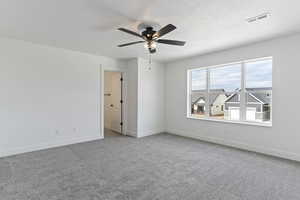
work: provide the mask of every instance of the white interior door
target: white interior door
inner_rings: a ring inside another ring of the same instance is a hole
[[[105,72],[104,81],[104,127],[107,129],[111,129],[111,97],[112,93],[111,82],[111,73],[109,72]]]
[[[121,112],[122,107],[121,106],[121,98],[122,100],[121,93],[121,80],[120,82],[121,77],[121,73],[117,72],[114,72],[112,75],[112,87],[111,106],[111,129],[120,133],[122,132],[121,125],[122,118],[121,117],[122,113]]]
[[[104,92],[105,90],[104,96],[105,94],[104,101],[105,99],[104,106],[104,120],[105,128],[107,128],[115,131],[121,133],[122,131],[121,126],[122,116],[121,118],[122,113],[121,96],[122,85],[120,80],[122,76],[120,72],[105,72],[105,80]]]

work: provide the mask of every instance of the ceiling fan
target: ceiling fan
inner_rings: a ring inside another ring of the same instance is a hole
[[[173,31],[177,28],[173,25],[169,24],[162,28],[158,31],[155,31],[153,27],[151,26],[146,27],[140,34],[136,32],[123,28],[119,28],[118,30],[122,31],[129,34],[136,36],[144,40],[118,45],[118,47],[123,47],[127,46],[141,43],[145,43],[145,48],[147,48],[151,54],[155,53],[156,51],[156,43],[159,43],[171,45],[184,46],[186,42],[185,41],[181,41],[164,39],[158,39],[165,35],[172,31]]]

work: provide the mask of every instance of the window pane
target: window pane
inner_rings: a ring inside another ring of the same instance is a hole
[[[217,92],[230,92],[239,91],[241,87],[241,65],[239,64],[235,64],[237,65],[233,65],[211,69],[210,70],[210,91]]]
[[[272,90],[266,90],[264,91],[251,89],[253,90],[246,93],[246,119],[247,121],[266,122],[270,122],[271,120],[271,114],[272,94]]]
[[[197,91],[202,90],[204,92],[206,89],[206,70],[200,69],[202,70],[195,70],[191,71],[192,85],[191,87],[192,91],[199,90]]]
[[[231,94],[232,93],[210,93],[209,96],[209,101],[210,111],[209,113],[210,117],[214,118],[215,119],[225,119],[225,108],[226,102],[228,98]]]
[[[267,122],[271,122],[272,88],[272,59],[267,59],[269,60],[264,60],[252,62],[245,63],[246,91],[247,91],[246,96],[246,121]]]
[[[249,62],[245,64],[246,70],[245,68],[246,74],[246,89],[257,88],[272,88],[272,60],[268,59],[269,60],[254,61],[256,62]]]
[[[191,116],[196,117],[204,117],[205,115],[205,103],[206,99],[205,97],[205,93],[197,92],[193,92],[192,90],[191,97]]]

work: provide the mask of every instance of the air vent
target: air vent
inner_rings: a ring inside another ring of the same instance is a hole
[[[257,16],[246,19],[247,22],[250,23],[251,23],[261,20],[268,18],[270,15],[270,13],[262,13],[264,14],[257,15]]]

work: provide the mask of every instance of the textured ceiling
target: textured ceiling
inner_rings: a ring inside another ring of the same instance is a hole
[[[147,57],[147,51],[143,48],[143,44],[121,48],[115,47],[119,44],[139,40],[139,39],[116,30],[119,26],[137,30],[137,26],[140,22],[149,21],[158,23],[162,26],[171,23],[177,26],[176,30],[163,38],[168,39],[186,40],[187,44],[183,47],[170,46],[159,44],[158,51],[154,56],[154,60],[167,61],[241,45],[300,31],[300,0],[228,0],[224,1],[214,0],[95,0],[0,0],[0,35],[32,42],[58,47],[117,58],[142,57]],[[244,19],[260,14],[264,12],[271,12],[270,18],[249,24]]]

